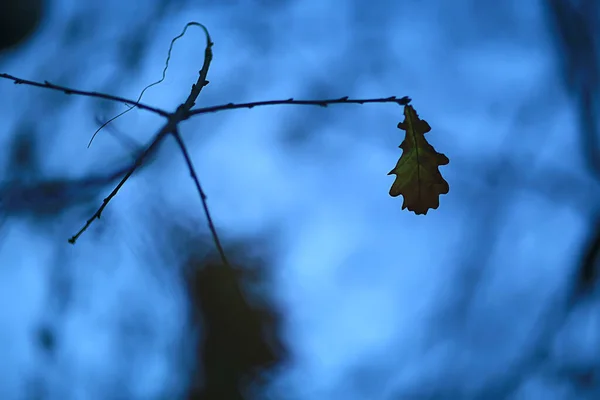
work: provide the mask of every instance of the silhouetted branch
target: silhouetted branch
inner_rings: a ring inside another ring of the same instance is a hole
[[[204,211],[212,237],[224,265],[228,265],[227,259],[222,245],[220,241],[209,210],[207,202],[207,197],[201,185],[190,156],[177,128],[173,133],[173,135],[185,159],[190,174],[194,182],[202,203]]]
[[[333,104],[355,104],[378,103],[395,103],[401,105],[406,105],[412,100],[406,96],[399,98],[393,96],[385,98],[367,99],[351,99],[347,96],[344,97],[335,99],[315,100],[295,100],[291,98],[284,100],[275,100],[244,103],[230,103],[217,106],[205,107],[194,110],[189,113],[188,117],[195,115],[221,111],[246,108],[250,109],[254,107],[276,105],[308,105],[324,107]]]
[[[53,84],[47,81],[43,83],[33,81],[20,78],[4,73],[0,73],[0,78],[2,78],[14,81],[14,84],[21,84],[61,91],[68,95],[72,94],[90,97],[100,98],[113,101],[121,102],[127,104],[134,105],[138,108],[153,112],[164,117],[168,117],[171,114],[161,109],[131,100],[117,96],[96,92],[78,90]]]
[[[206,78],[212,58],[212,48],[213,44],[208,31],[203,25],[195,22],[191,22],[185,25],[183,33],[174,39],[169,50],[169,56],[174,41],[183,35],[188,27],[192,25],[201,27],[205,32],[207,41],[204,60],[198,79],[192,86],[191,91],[185,102],[183,103],[172,113],[128,99],[101,93],[77,90],[52,84],[47,81],[41,83],[19,78],[6,74],[0,74],[0,78],[12,80],[16,84],[24,84],[44,88],[61,91],[68,95],[73,94],[84,96],[100,98],[124,103],[150,111],[167,118],[167,122],[158,131],[142,153],[138,156],[125,175],[112,191],[103,201],[101,205],[80,230],[68,240],[73,245],[83,233],[90,227],[94,220],[99,219],[103,211],[125,183],[153,150],[158,146],[167,135],[173,135],[179,146],[201,199],[211,234],[224,264],[228,265],[227,259],[219,239],[206,202],[206,196],[201,186],[186,147],[182,140],[178,130],[179,123],[195,115],[228,110],[275,105],[311,105],[324,107],[333,104],[395,103],[401,105],[406,105],[412,100],[406,96],[399,98],[394,96],[385,98],[367,99],[350,99],[346,96],[341,98],[320,100],[294,100],[294,99],[262,101],[249,103],[231,103],[192,110],[201,91],[209,82]]]
[[[150,145],[146,147],[142,154],[139,155],[131,167],[130,167],[125,175],[109,195],[104,199],[102,204],[92,216],[88,219],[83,227],[73,236],[67,241],[73,245],[77,240],[89,227],[95,219],[100,219],[102,213],[108,204],[116,195],[121,188],[136,170],[137,168],[141,166],[144,160],[160,143],[164,137],[175,129],[176,125],[170,120],[155,136]]]
[[[356,104],[379,103],[395,103],[401,105],[406,105],[412,100],[406,96],[400,98],[393,96],[385,98],[363,99],[351,99],[347,96],[335,99],[305,100],[296,100],[292,98],[281,100],[273,100],[242,103],[230,103],[221,105],[206,107],[190,110],[195,104],[195,100],[200,93],[201,87],[189,107],[190,111],[186,114],[185,119],[191,118],[189,117],[196,115],[229,110],[246,108],[250,109],[261,106],[284,105],[308,105],[324,107],[334,104]],[[70,95],[72,94],[105,99],[120,102],[138,107],[165,117],[171,117],[173,114],[158,108],[117,96],[110,95],[102,93],[78,90],[57,85],[52,84],[47,81],[43,83],[28,80],[20,78],[4,73],[0,73],[0,78],[13,80],[15,84],[22,84],[62,91],[66,94]],[[193,92],[198,83],[191,88]],[[206,81],[202,86],[205,86],[210,82]]]

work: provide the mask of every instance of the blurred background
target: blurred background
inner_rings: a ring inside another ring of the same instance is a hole
[[[394,177],[386,175],[401,154],[401,108],[393,104],[337,105],[326,108],[283,106],[231,111],[199,116],[183,123],[180,129],[190,149],[232,267],[221,265],[208,232],[200,201],[175,143],[168,139],[129,182],[74,247],[66,242],[94,212],[163,121],[150,113],[134,110],[103,129],[88,150],[89,137],[106,120],[125,109],[125,105],[0,81],[0,398],[9,400],[334,399],[600,399],[600,320],[597,288],[600,245],[600,148],[598,127],[600,80],[600,3],[596,0],[502,1],[421,1],[273,0],[219,1],[159,0],[138,1],[0,0],[0,73],[136,99],[143,87],[160,78],[170,40],[192,19],[208,26],[215,45],[208,85],[199,97],[198,106],[273,99],[410,96],[417,111],[433,128],[427,139],[451,161],[440,170],[451,186],[438,209],[420,217],[401,209],[402,199],[387,195]],[[202,30],[193,28],[175,44],[166,80],[145,93],[144,102],[172,111],[185,99],[203,61],[205,41]]]

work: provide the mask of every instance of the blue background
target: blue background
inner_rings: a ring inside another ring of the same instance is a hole
[[[170,40],[192,19],[207,25],[214,42],[214,60],[197,106],[275,99],[362,98],[410,96],[417,111],[433,127],[427,138],[451,163],[439,169],[451,186],[438,208],[421,217],[401,209],[402,199],[387,195],[394,177],[386,175],[399,158],[401,108],[393,104],[263,107],[201,115],[180,125],[208,197],[212,215],[224,240],[259,238],[254,250],[272,257],[273,296],[283,310],[286,340],[294,361],[274,374],[269,391],[272,399],[590,399],[600,397],[598,382],[584,379],[600,370],[600,321],[594,296],[573,304],[566,301],[597,212],[599,186],[586,161],[585,125],[579,96],[586,86],[597,99],[596,69],[568,73],[577,60],[559,47],[549,5],[560,2],[391,1],[83,1],[53,0],[34,37],[0,57],[0,73],[136,99],[142,88],[160,77]],[[24,171],[7,170],[2,197],[4,215],[0,246],[0,398],[24,400],[31,381],[42,382],[47,399],[163,399],[184,396],[187,376],[179,358],[173,356],[173,344],[187,340],[186,300],[176,268],[165,268],[161,251],[163,220],[181,219],[195,231],[207,231],[201,205],[182,158],[171,139],[162,146],[157,159],[130,180],[75,247],[66,243],[111,189],[90,195],[94,201],[57,213],[51,201],[68,201],[20,191],[32,176],[81,177],[129,163],[133,144],[123,138],[146,144],[162,121],[148,112],[133,110],[102,131],[89,149],[85,148],[98,123],[125,109],[123,105],[20,85],[0,80],[0,146],[9,149],[18,135],[36,137],[37,167]],[[166,80],[146,92],[143,101],[171,112],[185,99],[203,61],[205,40],[201,29],[193,28],[175,44]],[[52,360],[44,360],[31,334],[44,319],[59,320],[60,350]]]

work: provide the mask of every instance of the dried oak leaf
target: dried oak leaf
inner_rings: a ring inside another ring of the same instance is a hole
[[[405,105],[404,110],[404,121],[398,124],[399,129],[406,131],[406,136],[400,146],[403,152],[394,169],[390,171],[388,175],[395,174],[396,178],[388,193],[393,197],[402,195],[404,199],[402,209],[407,208],[417,214],[427,214],[429,209],[437,209],[439,205],[439,195],[449,193],[449,186],[440,173],[438,166],[449,164],[449,159],[443,154],[438,152],[427,141],[424,135],[432,129],[425,120],[421,120],[412,105]]]

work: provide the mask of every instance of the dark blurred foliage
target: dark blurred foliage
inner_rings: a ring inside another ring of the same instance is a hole
[[[572,96],[579,113],[579,120],[582,137],[582,149],[591,173],[596,174],[600,179],[600,147],[598,135],[598,115],[600,104],[599,90],[600,86],[600,4],[592,0],[575,1],[563,0],[550,0],[548,4],[550,25],[553,32],[565,86],[567,90]]]
[[[34,33],[42,19],[45,9],[45,5],[44,0],[0,0],[0,53],[4,50],[12,48],[22,43]]]
[[[565,84],[572,96],[579,112],[582,149],[590,171],[596,178],[600,179],[600,146],[598,140],[598,117],[600,102],[600,4],[591,0],[580,2],[572,2],[552,0],[551,5],[551,14],[557,40],[557,46],[562,56]],[[600,208],[593,217],[596,221],[591,227],[591,238],[585,250],[580,267],[576,276],[577,282],[574,294],[576,298],[582,295],[590,294],[597,284],[600,248],[600,212]]]
[[[272,371],[280,368],[282,363],[287,359],[287,352],[281,336],[281,315],[272,301],[265,298],[265,284],[268,280],[268,266],[261,260],[257,260],[249,257],[243,246],[229,246],[228,255],[233,257],[234,263],[230,268],[222,264],[218,254],[212,251],[207,255],[191,255],[185,267],[187,290],[190,301],[190,317],[193,324],[199,327],[201,343],[196,353],[197,364],[188,400],[245,399],[257,398]]]
[[[186,396],[187,400],[240,399],[265,399],[269,390],[269,382],[289,364],[290,353],[283,339],[283,311],[273,296],[274,283],[272,258],[274,251],[270,238],[272,233],[239,240],[228,239],[227,234],[223,237],[230,266],[224,265],[208,232],[198,231],[198,221],[183,213],[171,212],[157,205],[152,212],[153,221],[148,226],[153,232],[147,245],[159,249],[161,263],[169,270],[179,271],[188,303],[187,314],[192,340],[183,342],[181,358],[186,365],[191,360],[189,391]]]
[[[16,129],[6,160],[3,177],[0,181],[0,223],[10,219],[23,219],[36,222],[37,224],[57,221],[68,212],[77,209],[84,209],[88,211],[98,206],[100,195],[123,177],[131,165],[131,160],[125,160],[108,163],[113,164],[120,163],[120,166],[107,168],[106,172],[97,172],[80,177],[60,176],[49,176],[43,173],[40,164],[43,155],[39,151],[40,136],[36,130],[28,121]],[[141,171],[148,166],[150,162],[143,165]],[[132,157],[136,154],[134,150]]]
[[[578,113],[581,136],[582,152],[590,172],[600,184],[600,126],[599,122],[600,108],[600,2],[592,0],[572,1],[566,0],[552,0],[548,2],[549,20],[554,36],[565,86],[572,97]],[[600,249],[600,203],[598,209],[592,217],[595,222],[590,225],[591,237],[586,247],[576,278],[575,296],[587,294],[597,285]]]

